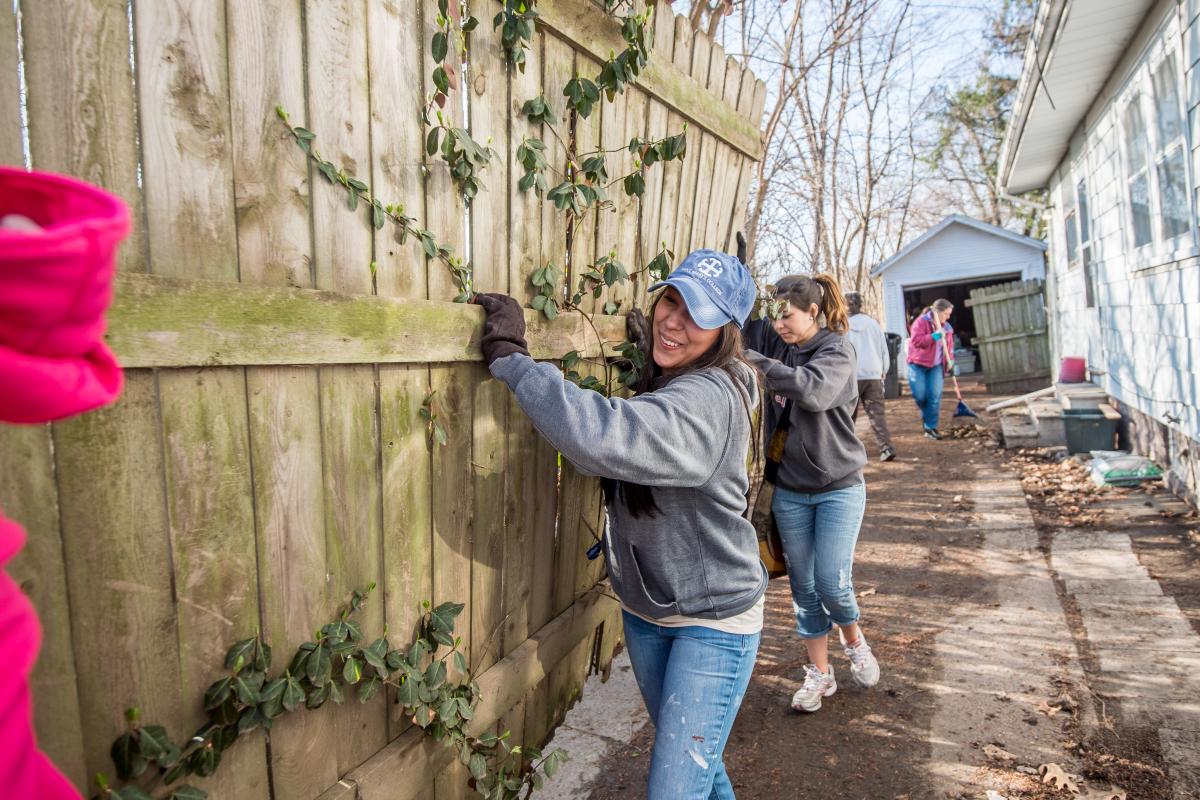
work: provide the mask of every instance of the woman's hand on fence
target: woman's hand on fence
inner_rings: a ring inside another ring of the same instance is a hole
[[[473,302],[483,307],[487,315],[481,345],[485,361],[490,366],[496,360],[515,353],[529,355],[525,336],[526,328],[524,314],[516,300],[502,293],[480,293],[475,296]]]

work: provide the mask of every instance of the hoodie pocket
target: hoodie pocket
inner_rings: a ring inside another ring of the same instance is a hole
[[[639,586],[645,599],[653,606],[676,614],[680,613],[672,592],[668,592],[651,573],[647,575],[636,547],[631,544],[629,549],[633,568]]]
[[[801,437],[793,435],[785,452],[785,461],[789,458],[794,460],[796,469],[806,475],[812,476],[813,480],[812,485],[823,486],[831,482],[832,478],[828,472],[813,461],[808,454]]]

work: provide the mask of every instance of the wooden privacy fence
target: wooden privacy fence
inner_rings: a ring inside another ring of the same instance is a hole
[[[441,159],[425,157],[419,112],[429,91],[436,0],[39,0],[21,3],[20,38],[11,5],[0,12],[0,160],[84,177],[126,198],[136,225],[122,252],[109,338],[127,369],[125,393],[114,407],[50,426],[0,429],[0,503],[29,530],[29,543],[11,570],[37,605],[46,632],[35,680],[37,726],[42,745],[82,789],[97,772],[113,773],[108,750],[130,705],[183,738],[203,720],[200,700],[230,643],[261,630],[279,653],[290,653],[362,586],[378,584],[361,617],[364,630],[408,640],[424,599],[467,603],[458,628],[485,695],[476,721],[512,730],[516,741],[541,742],[577,694],[590,666],[606,666],[621,635],[615,604],[598,585],[603,563],[584,557],[602,523],[598,484],[562,464],[479,360],[480,308],[449,303],[457,291],[444,267],[346,207],[346,195],[316,175],[273,111],[278,103],[315,134],[325,157],[368,180],[380,198],[398,202],[474,264],[474,287],[532,299],[529,273],[549,261],[578,272],[613,248],[625,264],[644,265],[663,242],[680,254],[702,245],[728,249],[744,215],[765,93],[763,83],[659,2],[652,60],[637,84],[573,125],[579,141],[610,147],[689,129],[687,158],[648,169],[644,202],[621,198],[571,231],[552,205],[517,190],[516,150],[525,135],[542,136],[519,112],[525,101],[544,92],[560,121],[568,117],[561,86],[624,47],[616,22],[588,0],[544,0],[526,70],[508,74],[490,20],[499,2],[476,0],[472,66],[464,77],[471,133],[500,153],[483,176],[487,189],[466,210]],[[206,787],[214,798],[453,797],[469,795],[462,768],[382,697],[280,718],[271,732],[237,742]],[[547,323],[530,311],[530,349],[542,359],[599,348],[578,313]],[[449,442],[431,447],[421,409],[430,390]],[[611,291],[623,309],[645,298],[645,280]],[[596,317],[604,338],[621,339],[621,317]],[[446,112],[463,124],[457,94]],[[552,137],[544,136],[550,156],[563,155]]]
[[[1042,281],[1034,279],[995,285],[973,290],[964,305],[973,309],[976,328],[980,335],[971,340],[979,347],[985,383],[991,393],[1019,393],[1040,388],[1048,384],[1051,375],[1049,342]]]

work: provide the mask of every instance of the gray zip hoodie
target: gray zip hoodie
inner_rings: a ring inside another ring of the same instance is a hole
[[[626,608],[654,620],[677,615],[723,620],[751,608],[764,593],[768,577],[760,560],[754,527],[745,519],[747,483],[746,462],[750,425],[742,395],[726,372],[714,368],[685,374],[652,392],[629,399],[607,398],[566,381],[556,367],[517,353],[492,362],[491,373],[510,387],[523,411],[547,440],[583,473],[651,486],[660,513],[634,519],[620,500],[608,504],[607,569],[614,589]],[[750,370],[744,368],[743,386],[752,404],[758,404],[758,389]]]
[[[810,340],[774,353],[782,356],[783,362],[748,350],[746,357],[765,374],[768,392],[794,402],[789,422],[791,426],[778,476],[778,485],[795,492],[816,494],[863,483],[862,469],[867,462],[865,447],[855,433],[853,413],[857,401],[856,354],[848,338],[823,328]],[[782,412],[782,405],[772,400],[767,415],[768,436],[774,431]]]

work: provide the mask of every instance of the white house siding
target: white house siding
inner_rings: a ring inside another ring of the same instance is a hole
[[[1178,3],[1167,0],[1156,5],[1134,43],[1073,138],[1069,153],[1050,180],[1049,190],[1054,209],[1050,253],[1052,275],[1050,300],[1055,356],[1083,355],[1092,367],[1106,371],[1098,381],[1143,428],[1153,419],[1163,427],[1152,437],[1139,432],[1135,439],[1157,441],[1154,456],[1167,461],[1188,493],[1197,497],[1200,474],[1200,231],[1196,227],[1200,166],[1200,0]],[[1148,49],[1163,41],[1175,49],[1181,76],[1180,96],[1187,111],[1188,147],[1191,153],[1188,185],[1192,191],[1190,250],[1134,260],[1119,116],[1124,88]],[[1083,268],[1066,263],[1064,193],[1086,176],[1094,246],[1095,308],[1087,308]]]
[[[908,288],[944,284],[968,283],[1006,274],[1020,275],[1021,280],[1044,277],[1044,257],[1040,249],[960,223],[954,222],[883,271],[884,293],[885,331],[906,336],[903,293]]]

